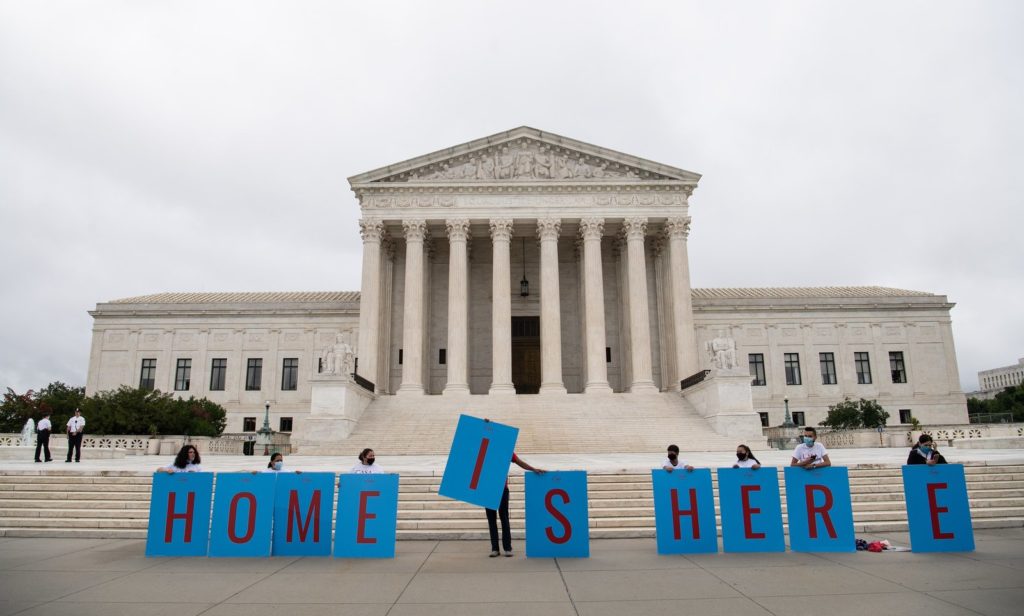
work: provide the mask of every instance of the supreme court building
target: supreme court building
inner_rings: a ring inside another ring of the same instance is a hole
[[[360,292],[280,293],[166,293],[97,304],[87,389],[90,393],[129,384],[209,398],[229,409],[228,432],[252,431],[270,402],[273,430],[292,431],[301,451],[326,452],[324,440],[341,441],[352,435],[385,439],[401,424],[420,436],[461,409],[515,423],[519,419],[548,432],[583,427],[618,431],[621,439],[659,438],[666,424],[695,435],[721,435],[723,447],[737,438],[757,439],[761,425],[780,425],[787,401],[797,423],[815,424],[843,397],[877,399],[891,414],[890,423],[967,423],[966,406],[960,387],[950,319],[951,304],[943,295],[879,287],[691,289],[687,241],[691,230],[690,201],[700,175],[527,127],[522,127],[361,174],[348,179],[361,205],[362,275]],[[537,441],[536,450],[558,445],[552,441]]]

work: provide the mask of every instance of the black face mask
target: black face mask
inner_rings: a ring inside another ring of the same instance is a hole
[[[365,465],[373,465],[375,461],[375,458],[369,457],[368,456],[365,460]]]
[[[738,452],[736,455],[739,460],[744,460],[747,458],[747,454]]]

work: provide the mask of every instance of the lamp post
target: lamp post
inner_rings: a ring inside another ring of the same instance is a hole
[[[791,428],[795,427],[789,408],[789,403],[788,396],[784,398],[785,409],[785,413],[784,418],[783,427],[787,428]]]
[[[263,425],[257,432],[257,445],[261,443],[264,445],[264,455],[269,455],[269,447],[271,440],[272,431],[269,422],[269,413],[270,401],[265,401],[265,415]]]

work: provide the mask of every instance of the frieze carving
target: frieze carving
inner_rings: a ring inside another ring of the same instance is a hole
[[[643,193],[610,193],[582,194],[575,192],[567,192],[561,194],[552,187],[553,193],[525,192],[531,205],[549,206],[612,207],[642,207],[683,206],[687,204],[686,198],[680,191]],[[499,194],[486,194],[471,192],[466,194],[450,195],[446,194],[428,195],[362,194],[360,198],[364,208],[370,210],[382,210],[425,208],[484,207],[506,207],[511,196],[521,194],[510,189]]]
[[[537,233],[538,237],[541,241],[553,239],[557,240],[561,227],[561,220],[558,218],[541,218],[537,220]]]
[[[632,166],[604,159],[529,139],[521,139],[516,142],[479,150],[383,179],[382,182],[439,182],[450,181],[471,182],[561,180],[579,181],[613,179],[674,180],[669,177]]]
[[[513,219],[491,219],[489,222],[490,232],[492,241],[510,241],[513,235]]]

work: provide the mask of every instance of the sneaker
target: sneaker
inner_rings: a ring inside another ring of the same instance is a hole
[[[69,459],[64,462],[68,463],[71,463],[71,460]]]
[[[499,551],[495,550],[490,553],[489,557],[494,558],[492,557],[497,557],[500,555]]]
[[[513,552],[511,551],[506,551],[504,554],[505,557],[513,557]]]

